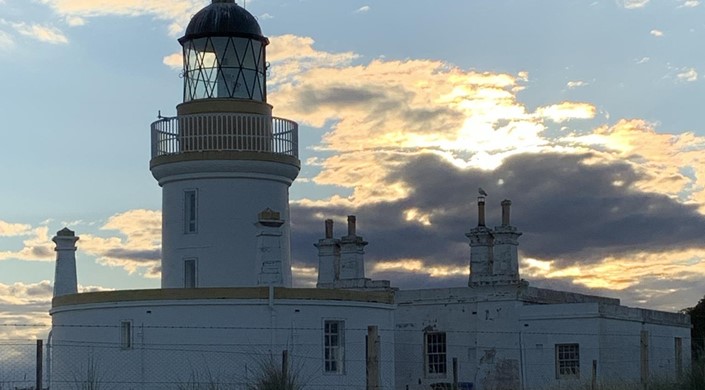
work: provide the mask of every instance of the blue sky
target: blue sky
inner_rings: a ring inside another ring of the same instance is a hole
[[[357,214],[360,232],[369,241],[367,275],[404,287],[461,286],[466,283],[469,252],[464,234],[474,224],[476,187],[488,189],[489,216],[496,221],[500,200],[510,197],[514,203],[514,221],[521,231],[522,275],[536,285],[615,296],[631,305],[672,310],[694,305],[705,291],[705,239],[705,133],[699,113],[704,91],[705,6],[694,0],[514,1],[401,1],[249,0],[247,6],[269,38],[270,96],[275,115],[300,122],[302,173],[291,190],[294,270],[299,285],[311,285],[317,258],[312,244],[323,232],[323,218],[334,218],[341,229],[346,214]],[[53,274],[53,234],[67,224],[79,234],[79,282],[85,289],[158,287],[160,190],[149,171],[149,125],[160,111],[171,116],[182,96],[177,40],[190,16],[210,1],[180,0],[0,0],[0,66],[3,70],[2,129],[0,227],[0,318],[6,322],[46,321]]]

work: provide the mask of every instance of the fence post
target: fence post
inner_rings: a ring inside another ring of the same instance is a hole
[[[289,361],[288,350],[283,350],[282,353],[282,384],[285,388],[288,384],[288,371]]]
[[[597,390],[597,360],[593,360],[592,363],[592,373],[591,390]]]
[[[378,326],[368,326],[367,343],[366,371],[367,375],[367,390],[378,390],[380,383],[379,350],[379,345]]]
[[[642,330],[640,337],[640,355],[641,377],[641,383],[644,390],[648,390],[649,382],[649,373],[650,369],[649,364],[649,332]]]
[[[454,390],[458,390],[458,358],[454,357],[452,360],[453,381],[452,389]]]
[[[43,386],[42,380],[43,378],[43,340],[39,339],[40,340],[36,340],[36,378],[35,389],[42,390]]]

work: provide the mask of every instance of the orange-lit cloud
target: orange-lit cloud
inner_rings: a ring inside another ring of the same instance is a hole
[[[12,27],[19,33],[23,35],[28,36],[39,41],[54,44],[64,44],[68,43],[68,38],[64,35],[62,31],[55,27],[36,24],[29,24],[21,22],[22,23],[11,23]]]
[[[48,228],[45,226],[41,226],[36,228],[32,228],[31,231],[21,231],[23,236],[29,235],[29,237],[23,240],[23,244],[21,249],[14,251],[10,250],[0,251],[0,260],[13,259],[36,261],[49,261],[54,259],[54,247],[48,234]]]
[[[143,272],[144,277],[159,277],[159,268],[161,236],[161,215],[159,211],[136,209],[117,214],[109,218],[105,225],[100,229],[109,232],[116,232],[118,236],[110,236],[106,237],[87,234],[80,235],[80,240],[77,244],[80,250],[96,257],[99,263],[113,267],[120,267],[131,273],[136,272]]]
[[[398,259],[396,260],[382,261],[375,263],[371,270],[372,274],[393,271],[398,272],[424,274],[434,278],[443,278],[459,276],[469,276],[469,268],[465,266],[450,266],[429,264],[421,259]]]
[[[593,105],[585,103],[565,102],[561,102],[561,103],[543,107],[539,107],[536,111],[537,115],[557,123],[560,123],[574,119],[591,119],[595,117],[596,113],[596,109]]]

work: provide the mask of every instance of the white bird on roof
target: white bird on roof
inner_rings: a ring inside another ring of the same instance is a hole
[[[488,196],[487,192],[482,188],[480,186],[478,189],[480,195],[484,196]]]

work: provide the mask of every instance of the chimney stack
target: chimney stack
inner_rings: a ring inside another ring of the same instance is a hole
[[[317,287],[330,287],[335,281],[339,280],[340,274],[340,240],[333,239],[333,220],[327,219],[325,222],[325,238],[319,239],[318,243],[314,244],[318,249],[319,261]]]
[[[510,215],[511,200],[505,200],[501,202],[502,210],[502,217],[501,226],[494,228],[494,254],[493,273],[499,281],[507,283],[517,283],[520,279],[519,271],[518,246],[518,239],[522,233],[517,231],[515,227],[511,226]]]
[[[55,249],[56,253],[56,262],[54,282],[54,297],[72,294],[77,294],[77,284],[76,261],[75,253],[78,248],[74,245],[79,239],[74,232],[65,227],[56,233],[52,240],[56,245]]]
[[[351,279],[365,279],[364,266],[364,248],[368,243],[361,237],[356,235],[356,216],[350,215],[347,220],[348,222],[348,235],[340,239],[340,280]]]

